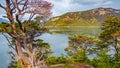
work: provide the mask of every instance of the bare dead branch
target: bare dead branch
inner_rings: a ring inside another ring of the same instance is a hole
[[[19,15],[16,15],[16,21],[18,22],[19,26],[19,28],[23,31],[24,31],[23,28],[21,21],[19,19]]]
[[[15,60],[15,56],[17,56],[11,51],[7,53],[11,56],[11,59]]]
[[[24,11],[26,6],[27,6],[28,0],[26,0],[23,6],[22,11]]]
[[[31,13],[29,18],[28,21],[29,23],[31,21],[35,14],[33,13]]]
[[[8,8],[10,5],[10,0],[6,0],[6,4]]]
[[[4,6],[0,4],[0,7],[4,9],[6,8]]]
[[[19,2],[16,0],[17,4],[19,4],[24,1],[26,0],[20,0]]]
[[[17,0],[15,1],[11,0],[15,8],[20,12],[21,11],[18,5],[20,4],[17,4]]]

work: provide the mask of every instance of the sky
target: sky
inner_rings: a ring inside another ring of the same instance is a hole
[[[120,9],[120,0],[46,0],[49,1],[54,5],[52,11],[54,16],[63,14],[67,12],[74,12],[79,11],[83,11],[95,8],[102,7],[107,8],[111,8]]]
[[[111,8],[120,9],[120,0],[46,0],[52,3],[53,4],[52,13],[53,13],[52,16],[58,16],[68,12],[70,12],[83,11],[87,10],[100,7],[107,8]],[[6,13],[0,9],[0,17]],[[0,0],[0,3],[3,3],[4,0]]]

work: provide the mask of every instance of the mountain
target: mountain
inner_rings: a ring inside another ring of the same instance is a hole
[[[119,17],[120,19],[120,9],[106,8],[99,7],[101,8],[97,8],[85,11],[75,12],[69,12],[60,16],[54,17],[49,20],[46,24],[48,26],[54,26],[52,25],[57,26],[98,26],[103,22],[106,17],[111,15],[114,16]]]
[[[0,23],[3,22],[7,22],[9,21],[1,18],[0,19]]]

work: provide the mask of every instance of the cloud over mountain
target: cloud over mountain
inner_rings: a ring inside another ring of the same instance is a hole
[[[49,1],[55,6],[53,6],[53,10],[51,11],[53,11],[53,15],[60,15],[64,13],[74,11],[78,11],[87,9],[91,9],[91,6],[93,8],[97,7],[108,6],[112,4],[113,3],[112,0],[46,0]]]

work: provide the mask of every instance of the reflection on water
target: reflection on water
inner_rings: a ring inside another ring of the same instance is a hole
[[[80,35],[91,35],[92,36],[97,35],[102,31],[98,28],[101,28],[97,26],[90,27],[84,26],[85,27],[79,26],[73,26],[71,27],[63,27],[55,28],[51,29],[52,32],[59,33],[73,35],[77,35],[75,34]]]

